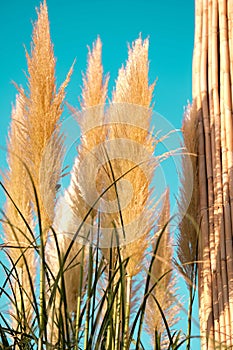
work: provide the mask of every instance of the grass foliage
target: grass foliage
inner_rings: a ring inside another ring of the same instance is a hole
[[[0,349],[40,349],[106,350],[155,349],[178,349],[184,346],[190,350],[191,340],[192,309],[195,295],[196,273],[197,227],[194,226],[189,212],[182,227],[187,231],[178,238],[179,249],[178,260],[174,261],[173,242],[170,221],[169,191],[160,199],[161,207],[154,203],[151,183],[156,166],[170,154],[155,158],[155,148],[158,142],[150,130],[154,84],[149,85],[148,39],[144,40],[140,37],[129,47],[127,64],[120,69],[112,101],[106,115],[103,106],[106,100],[109,76],[104,77],[101,56],[102,45],[99,37],[89,51],[87,70],[83,77],[83,86],[79,112],[75,111],[82,134],[71,176],[70,184],[63,195],[59,195],[58,186],[59,180],[63,175],[62,165],[64,152],[63,137],[60,133],[60,119],[63,109],[65,90],[71,76],[72,68],[60,88],[56,90],[55,61],[49,30],[47,7],[45,0],[38,10],[38,18],[33,31],[31,53],[27,53],[28,71],[28,93],[19,86],[16,105],[13,109],[8,142],[8,162],[9,168],[0,184],[6,198],[5,208],[1,210],[1,221],[4,233],[2,249],[1,273],[4,277],[0,289],[0,296],[6,307],[0,310]],[[175,275],[178,271],[186,279],[190,300],[187,315],[187,334],[177,327],[179,307]],[[94,195],[92,184],[88,179],[96,171],[98,195]],[[115,203],[117,209],[113,211],[104,210],[106,203]],[[127,204],[129,189],[125,184],[130,183],[134,191],[131,199]],[[104,245],[105,233],[108,227],[108,244]],[[186,255],[186,242],[192,253]],[[193,237],[187,232],[190,226],[193,233]]]
[[[147,270],[145,267],[145,283],[139,287],[142,293],[136,309],[128,315],[127,294],[127,266],[130,258],[123,260],[120,247],[109,248],[109,260],[106,260],[99,247],[90,245],[87,249],[85,245],[73,255],[68,266],[65,266],[75,240],[70,240],[70,244],[65,255],[61,254],[55,231],[51,228],[50,233],[54,239],[59,259],[59,266],[58,273],[54,273],[45,250],[40,244],[41,240],[32,241],[29,249],[34,249],[39,269],[40,280],[34,284],[25,255],[24,247],[13,247],[20,250],[20,257],[24,260],[29,279],[30,289],[25,290],[18,273],[17,262],[13,262],[9,253],[10,247],[6,244],[2,249],[11,263],[11,267],[6,263],[1,262],[1,267],[7,277],[1,287],[1,297],[16,310],[17,328],[12,328],[12,321],[4,312],[0,312],[1,322],[0,334],[1,340],[0,348],[5,349],[101,349],[146,349],[144,332],[146,327],[145,315],[148,307],[148,300],[151,296],[158,309],[159,316],[165,327],[165,331],[162,335],[158,330],[154,330],[154,342],[150,349],[178,349],[189,340],[190,335],[184,335],[182,331],[170,327],[163,309],[153,292],[157,285],[172,271],[167,271],[157,279],[152,274],[153,265],[167,225],[165,225],[157,239]],[[66,273],[77,267],[75,261],[78,256],[80,271],[79,281],[73,280],[72,283],[79,285],[80,289],[76,302],[76,312],[69,313],[67,307],[67,297],[69,293],[65,280]],[[27,296],[32,295],[30,301],[33,313],[29,323],[25,307],[25,301],[24,292]],[[19,304],[15,294],[15,282],[21,291],[21,299]],[[39,237],[43,236],[43,232],[39,231]],[[6,191],[2,182],[1,187]],[[20,216],[22,212],[17,208]],[[80,234],[78,228],[76,235]],[[17,206],[12,199],[13,205]]]

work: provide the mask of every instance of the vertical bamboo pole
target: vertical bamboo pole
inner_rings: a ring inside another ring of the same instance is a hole
[[[198,126],[198,134],[199,196],[199,219],[201,227],[201,232],[199,252],[199,301],[201,334],[204,338],[202,345],[202,349],[211,349],[219,345],[231,348],[233,344],[233,242],[232,234],[233,230],[233,125],[232,117],[233,109],[233,0],[196,0],[195,23],[195,43],[193,61],[193,103],[197,110]]]
[[[205,154],[211,154],[210,132],[209,125],[209,113],[207,93],[207,64],[208,42],[208,0],[203,0],[203,14],[202,39],[200,65],[200,88],[202,119],[199,123],[203,125],[204,138],[202,147],[204,148],[200,151],[199,158],[203,151],[203,167],[200,171],[199,181],[200,185],[205,172],[205,179],[202,183],[205,187],[205,195],[201,188],[200,194],[202,198],[202,192],[203,194],[203,217],[203,223],[206,227],[201,228],[201,233],[203,237],[203,241],[204,245],[202,254],[204,271],[203,272],[204,294],[206,303],[205,308],[205,324],[207,328],[205,331],[208,338],[207,343],[207,348],[212,350],[212,341],[214,337],[214,326],[212,309],[213,291],[213,287],[210,262],[210,236],[212,236],[212,226],[213,216],[212,212],[213,204],[213,195],[212,172],[212,164],[211,157],[205,157]]]
[[[226,152],[228,176],[229,196],[227,199],[227,206],[230,206],[228,210],[230,211],[229,228],[226,232],[225,242],[226,252],[227,276],[228,285],[227,296],[227,310],[230,324],[226,332],[229,337],[228,342],[230,346],[232,343],[232,333],[231,324],[233,324],[233,253],[232,240],[233,222],[232,218],[233,212],[233,135],[232,114],[231,85],[229,47],[228,32],[227,9],[227,0],[220,0],[219,4],[220,20],[220,44],[221,42],[220,53],[222,60],[223,82],[224,102],[223,109],[225,125]]]
[[[226,0],[219,0],[219,24],[220,58],[220,86],[221,102],[220,106],[221,110],[221,123],[222,127],[221,131],[223,172],[223,188],[224,212],[225,234],[224,239],[221,239],[221,249],[225,254],[225,259],[222,259],[224,266],[223,284],[224,310],[226,325],[225,329],[227,345],[231,345],[231,333],[229,309],[229,288],[230,280],[232,277],[232,241],[231,236],[232,226],[232,220],[231,216],[233,211],[230,204],[230,198],[232,190],[232,182],[231,178],[233,174],[231,173],[232,163],[232,132],[231,109],[231,97],[230,93],[231,89],[230,82],[230,71],[229,56],[228,41],[227,18],[227,5]]]
[[[221,83],[223,75],[220,67],[220,109],[221,131],[221,145],[222,167],[222,182],[223,204],[224,215],[223,218],[223,224],[221,225],[220,238],[220,244],[221,266],[221,273],[223,288],[223,299],[226,299],[227,289],[228,289],[227,284],[226,258],[225,239],[226,231],[230,230],[229,229],[230,215],[229,208],[229,204],[227,203],[228,193],[228,189],[227,166],[226,151],[225,130],[225,126],[223,114],[222,109],[223,111],[223,106],[224,102],[223,97],[223,86]],[[225,326],[220,328],[220,335],[224,344],[226,331]],[[222,309],[222,316],[224,311]]]
[[[212,40],[211,54],[213,62],[212,71],[212,83],[213,97],[214,119],[214,127],[215,133],[213,141],[215,145],[215,151],[212,155],[215,160],[214,173],[214,186],[215,200],[214,209],[215,223],[214,227],[215,241],[215,263],[216,263],[214,272],[217,280],[218,291],[218,295],[219,321],[220,326],[219,333],[215,331],[215,341],[217,345],[224,339],[221,339],[221,334],[220,329],[224,329],[225,325],[224,315],[220,314],[224,307],[223,300],[223,288],[221,268],[221,255],[219,251],[220,237],[220,232],[225,232],[221,230],[223,218],[222,199],[222,189],[221,166],[221,159],[220,128],[220,117],[219,94],[219,85],[218,81],[219,73],[219,64],[218,59],[219,55],[218,50],[218,4],[217,0],[213,0],[212,17],[212,30],[211,34]]]
[[[228,0],[227,3],[227,7],[228,25],[228,38],[229,46],[230,64],[230,74],[232,78],[233,72],[233,0]],[[231,100],[233,103],[233,79],[231,79]]]
[[[204,154],[204,137],[202,115],[202,105],[200,91],[200,70],[202,46],[203,9],[203,0],[196,0],[195,7],[195,42],[193,60],[193,99],[196,107],[198,122],[198,152],[199,156],[198,159],[199,177],[200,199],[200,212],[201,232],[199,252],[199,303],[200,325],[200,329],[202,337],[201,340],[202,347],[204,350],[207,346],[206,337],[206,309],[211,309],[211,294],[206,291],[206,287],[209,288],[209,284],[206,281],[206,263],[204,257],[204,252],[207,246],[206,237],[203,233],[204,231],[208,236],[208,223],[207,200],[206,168]],[[209,261],[209,256],[207,256],[207,261]]]
[[[230,67],[230,72],[231,92],[231,113],[233,109],[233,2],[228,0],[227,4],[228,8],[227,7],[228,21],[228,40]],[[229,285],[230,291],[229,289],[230,307],[230,312],[231,330],[231,334],[233,334],[233,307],[232,303],[233,297],[233,289],[232,282],[233,284],[232,269],[232,261],[231,264],[231,270],[229,278]],[[233,337],[232,335],[231,344],[233,347]],[[231,214],[233,217],[233,213],[231,209]],[[231,198],[231,204],[232,202],[232,196]],[[232,260],[232,254],[231,256],[231,262]],[[231,254],[233,253],[231,250]],[[229,263],[230,265],[230,260]]]
[[[220,331],[219,324],[219,303],[218,301],[219,289],[221,289],[221,283],[218,283],[216,268],[217,261],[216,246],[215,230],[217,225],[217,218],[215,214],[215,206],[214,204],[216,196],[216,174],[215,145],[214,112],[213,89],[213,83],[214,79],[213,74],[213,65],[216,63],[212,55],[212,15],[213,0],[208,0],[208,38],[207,36],[208,43],[208,72],[207,76],[208,92],[208,101],[205,102],[209,104],[209,119],[207,115],[207,121],[209,124],[210,144],[211,147],[210,158],[212,169],[212,173],[209,174],[211,181],[208,182],[209,186],[208,188],[209,196],[209,222],[210,238],[209,236],[210,248],[211,269],[212,277],[213,307],[214,331],[214,338],[217,343],[221,342],[220,341],[219,336]]]
[[[200,107],[200,99],[198,98],[199,82],[199,75],[200,71],[199,69],[200,61],[199,56],[200,58],[201,46],[201,39],[202,17],[202,13],[201,0],[196,0],[195,5],[195,27],[194,50],[193,54],[192,85],[192,90],[194,109],[196,114]],[[198,270],[199,272],[198,276],[199,294],[199,309],[200,327],[201,335],[202,333],[202,329],[204,322],[203,308],[200,306],[203,305],[203,283],[201,283],[202,279],[202,264],[200,261]],[[199,241],[200,251],[202,250],[202,236]]]

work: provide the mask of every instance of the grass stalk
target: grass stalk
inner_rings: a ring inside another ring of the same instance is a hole
[[[79,330],[80,330],[80,314],[81,310],[82,292],[83,283],[84,273],[84,264],[85,252],[84,247],[83,245],[81,259],[80,272],[79,289],[77,297],[77,305],[75,321],[75,350],[78,350]]]
[[[186,350],[190,350],[191,343],[191,339],[192,327],[192,321],[193,303],[193,288],[190,288],[189,293],[189,298],[188,315],[188,319],[187,336],[187,341]]]
[[[121,312],[121,287],[119,287],[119,291],[118,291],[116,299],[114,313],[115,315],[114,319],[115,329],[114,350],[119,350],[120,344],[120,340],[119,342],[120,336],[120,332],[121,324],[120,320]]]
[[[131,287],[131,276],[127,274],[126,275],[125,277],[126,281],[126,287],[125,308],[125,325],[123,335],[123,345],[122,349],[125,350],[127,349],[128,339],[129,328],[130,312],[130,305]]]
[[[40,210],[37,196],[36,195],[36,200],[38,215],[38,220],[40,236],[40,294],[39,298],[40,302],[40,307],[39,328],[39,335],[38,350],[43,350],[43,344],[44,336],[47,341],[46,336],[46,311],[45,290],[46,283],[45,274],[45,268],[46,264],[45,259],[45,245],[42,227],[41,225],[42,223],[40,219]]]
[[[84,333],[84,350],[87,350],[87,348],[90,332],[90,317],[94,317],[94,315],[91,316],[90,314],[91,310],[91,304],[92,300],[91,295],[92,286],[93,266],[93,248],[91,244],[90,243],[89,250],[89,254],[88,273],[88,280],[87,291],[86,310],[85,324]],[[92,344],[89,345],[92,346]]]

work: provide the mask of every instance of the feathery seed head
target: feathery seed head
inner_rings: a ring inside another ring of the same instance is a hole
[[[12,284],[14,289],[15,304],[12,304],[12,310],[11,312],[13,326],[16,330],[20,323],[25,322],[26,329],[30,325],[33,309],[31,304],[32,292],[26,265],[26,263],[31,274],[32,284],[35,280],[35,275],[36,271],[35,267],[34,246],[34,237],[25,224],[24,219],[28,224],[32,231],[34,227],[30,199],[28,192],[28,183],[30,180],[26,169],[24,163],[25,150],[27,146],[27,134],[25,126],[25,101],[22,95],[19,94],[16,99],[16,105],[12,108],[11,126],[8,138],[8,161],[9,169],[4,178],[4,184],[14,202],[18,208],[18,211],[15,206],[8,196],[6,199],[5,208],[5,214],[6,222],[2,223],[5,235],[5,240],[11,247],[9,251],[10,256],[15,266],[14,274],[18,275],[19,280],[13,280]],[[25,321],[20,320],[18,312],[19,308],[23,303],[25,311]]]
[[[65,89],[69,81],[72,71],[72,67],[57,93],[55,74],[55,58],[51,41],[47,7],[45,1],[40,7],[38,11],[38,19],[34,26],[32,40],[31,53],[26,53],[29,73],[28,80],[29,92],[24,94],[25,104],[25,125],[28,137],[25,157],[36,188],[42,217],[43,229],[48,229],[52,222],[54,215],[53,211],[56,193],[55,188],[57,181],[61,171],[61,161],[56,162],[54,156],[61,157],[62,151],[62,140],[59,134],[60,129],[59,120],[63,109],[62,105],[65,95]],[[53,154],[52,168],[46,169],[45,160],[49,159]],[[44,195],[45,189],[49,188],[50,185],[51,187],[49,192],[50,196]],[[32,187],[31,189],[31,198],[34,198]]]
[[[116,82],[116,88],[113,94],[113,102],[123,102],[130,103],[142,106],[149,108],[151,104],[153,91],[156,83],[149,85],[148,77],[149,65],[148,56],[149,40],[147,39],[143,41],[140,36],[128,49],[128,59],[125,67],[122,67],[119,71],[118,78]]]

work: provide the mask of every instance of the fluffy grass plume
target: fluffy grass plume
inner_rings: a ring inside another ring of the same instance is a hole
[[[28,67],[28,94],[20,87],[15,109],[13,110],[10,136],[8,145],[10,170],[5,178],[5,188],[11,188],[11,195],[19,210],[16,210],[8,197],[5,211],[10,224],[5,225],[6,236],[8,240],[16,245],[19,249],[11,249],[10,254],[12,261],[16,264],[17,282],[20,289],[16,287],[15,296],[18,315],[13,315],[16,319],[22,317],[21,313],[31,314],[33,301],[32,294],[32,285],[35,278],[34,251],[31,246],[35,243],[33,233],[26,227],[25,221],[30,227],[34,215],[40,218],[41,232],[45,233],[53,222],[56,197],[56,186],[61,172],[62,150],[62,139],[59,133],[60,128],[59,121],[62,111],[62,105],[65,95],[65,88],[68,83],[72,69],[57,93],[55,79],[55,61],[50,36],[47,8],[45,0],[38,11],[38,19],[34,26],[32,39],[31,54],[26,52]],[[32,214],[31,202],[34,202],[34,214]],[[37,204],[34,191],[36,191],[38,198]],[[20,216],[19,211],[25,219],[24,223]],[[42,236],[41,246],[45,245]],[[26,321],[31,317],[24,317]],[[32,186],[32,180],[35,187]]]
[[[141,36],[133,42],[132,47],[128,46],[128,59],[125,67],[123,66],[119,71],[115,90],[113,94],[113,102],[124,103],[130,103],[148,108],[151,106],[152,97],[155,84],[149,85],[149,78],[148,74],[149,68],[148,52],[149,46],[149,40],[147,39],[143,41]]]
[[[119,322],[123,322],[125,326],[123,330],[116,332],[121,333],[124,340],[128,337],[130,326],[129,318],[136,289],[132,280],[142,269],[148,243],[148,239],[152,226],[152,210],[150,200],[150,186],[155,165],[153,154],[156,142],[149,132],[151,113],[150,109],[154,84],[149,85],[148,78],[149,73],[148,54],[148,40],[143,41],[140,36],[129,48],[126,66],[120,69],[113,94],[112,102],[107,112],[107,118],[109,125],[108,138],[109,142],[106,146],[105,153],[105,162],[99,171],[98,189],[100,193],[108,189],[103,198],[103,211],[101,215],[101,226],[106,232],[102,242],[108,242],[107,246],[116,245],[121,242],[120,252],[122,261],[128,261],[125,270],[124,292],[125,298],[125,315],[123,315],[116,305],[116,316]],[[109,262],[117,258],[116,247],[113,251],[103,247],[102,252]],[[118,301],[122,298],[119,290]],[[116,261],[115,268],[120,263]]]
[[[107,114],[110,125],[109,130],[109,134],[110,144],[105,165],[100,171],[99,176],[102,182],[99,186],[105,189],[115,182],[116,179],[122,177],[122,181],[117,182],[107,192],[104,198],[111,202],[115,200],[115,213],[107,213],[102,215],[102,227],[115,227],[121,230],[125,230],[126,242],[132,242],[122,250],[124,259],[131,256],[128,265],[128,273],[132,276],[138,273],[141,260],[147,244],[146,238],[151,228],[151,215],[149,207],[150,192],[149,187],[152,178],[155,162],[153,164],[153,154],[155,145],[155,141],[149,132],[149,127],[151,115],[150,107],[152,100],[152,95],[155,84],[149,85],[148,78],[149,73],[148,52],[149,43],[147,38],[144,42],[140,36],[128,51],[128,59],[125,66],[120,69],[113,95],[113,103],[111,104]],[[132,188],[127,187],[127,183],[131,184]],[[109,154],[111,159],[108,161]],[[126,202],[130,198],[129,203]],[[121,232],[121,236],[125,232]]]
[[[27,146],[27,139],[24,124],[24,111],[25,105],[24,101],[20,95],[17,95],[16,104],[12,110],[10,131],[8,138],[8,163],[9,169],[4,177],[4,184],[12,200],[7,195],[5,207],[5,218],[3,226],[5,237],[5,242],[10,246],[9,253],[13,267],[13,275],[15,276],[13,280],[13,295],[12,312],[13,327],[21,331],[27,329],[30,325],[32,311],[31,299],[32,301],[32,290],[30,284],[30,280],[34,283],[36,271],[35,272],[34,243],[34,237],[32,232],[33,224],[32,212],[30,202],[30,198],[28,194],[28,184],[30,180],[27,171],[23,162],[25,149]]]
[[[97,146],[105,141],[107,132],[107,130],[104,124],[104,104],[106,100],[108,83],[108,76],[104,77],[103,75],[102,58],[102,44],[100,38],[98,37],[91,51],[89,48],[87,70],[85,75],[83,75],[83,81],[81,105],[81,110],[76,113],[78,122],[80,126],[82,134],[77,156],[71,174],[71,182],[68,191],[70,195],[70,200],[72,208],[77,217],[84,218],[90,208],[90,204],[94,203],[95,199],[90,200],[90,193],[89,188],[91,187],[87,180],[94,181],[89,175],[92,171],[94,175],[96,170],[85,165],[80,169],[81,162],[92,153],[95,154]],[[87,220],[88,220],[97,213],[93,210]],[[93,166],[89,162],[88,165]]]
[[[196,223],[198,208],[198,189],[197,166],[197,139],[196,135],[197,131],[197,127],[196,114],[192,111],[192,106],[188,106],[184,116],[182,129],[184,142],[188,155],[183,156],[182,163],[182,176],[179,201],[179,207],[180,213],[183,217],[179,225],[179,231],[177,244],[178,244],[177,256],[179,260],[179,264],[187,283],[189,287],[194,285],[194,274],[195,262],[197,257],[198,228]],[[190,169],[190,164],[186,160],[186,156],[189,156],[191,160],[192,169]],[[190,203],[187,203],[191,191],[192,189],[192,194]],[[193,174],[193,177],[189,175],[191,170]],[[193,183],[189,180],[193,180]]]
[[[179,200],[178,204],[181,220],[179,224],[179,231],[177,237],[177,257],[174,261],[175,266],[185,279],[189,293],[189,303],[188,326],[187,335],[188,333],[188,338],[191,334],[193,305],[195,294],[196,286],[198,251],[198,240],[199,228],[197,223],[198,221],[198,178],[197,155],[197,127],[196,112],[194,106],[188,105],[185,112],[183,122],[182,129],[186,154],[183,155],[182,160],[182,168],[181,185],[179,193]],[[187,160],[187,156],[191,161],[191,165]],[[190,346],[190,338],[187,345]],[[192,191],[191,198],[190,195],[190,191]],[[190,176],[191,173],[194,176]]]
[[[170,232],[170,226],[169,222],[170,218],[170,213],[169,190],[167,189],[164,195],[163,204],[158,223],[158,230],[156,234],[156,239],[153,245],[153,251],[156,251],[155,258],[152,266],[151,275],[151,288],[154,284],[155,286],[149,298],[149,304],[146,313],[147,328],[150,335],[152,335],[152,342],[155,347],[156,340],[153,336],[158,333],[162,340],[163,347],[168,346],[168,340],[166,327],[162,318],[161,313],[154,298],[156,299],[163,311],[170,329],[174,326],[177,321],[178,308],[176,304],[175,291],[175,279],[172,270],[172,257],[173,253],[172,244],[172,240]]]
[[[31,48],[31,53],[26,52],[28,68],[28,93],[24,93],[22,89],[18,89],[25,102],[24,113],[24,122],[27,134],[27,146],[25,150],[25,158],[32,176],[39,199],[43,230],[47,231],[54,218],[54,209],[56,194],[56,185],[60,177],[63,141],[59,135],[60,125],[59,121],[62,111],[62,106],[65,95],[65,89],[69,81],[72,70],[69,72],[65,81],[57,92],[55,74],[55,61],[52,42],[51,44],[48,15],[46,1],[40,5],[38,12],[38,20],[34,25]],[[34,199],[34,195],[31,191],[31,199]]]
[[[85,170],[89,173],[90,169],[80,168],[80,164],[91,151],[101,142],[105,139],[106,133],[103,128],[104,111],[103,106],[106,99],[108,78],[103,79],[103,69],[101,61],[102,45],[100,38],[97,39],[92,48],[88,53],[88,62],[86,74],[83,75],[83,83],[81,105],[81,111],[74,111],[80,126],[82,134],[80,145],[78,147],[78,154],[71,172],[71,179],[70,184],[64,196],[60,198],[57,208],[57,214],[55,218],[55,226],[56,232],[60,237],[58,241],[61,256],[64,257],[72,243],[72,246],[64,266],[64,278],[67,308],[61,312],[60,308],[62,297],[61,293],[57,293],[55,304],[55,310],[56,315],[51,315],[49,320],[50,324],[50,337],[53,344],[58,341],[59,333],[59,317],[63,318],[68,317],[72,318],[74,314],[79,317],[77,308],[80,304],[80,300],[82,295],[82,279],[81,274],[87,259],[85,255],[86,248],[80,242],[80,238],[74,242],[72,241],[79,226],[82,222],[90,209],[88,204],[86,191],[90,191],[87,180],[90,174],[85,174]],[[50,264],[56,276],[59,272],[60,266],[55,239],[51,236],[49,246]],[[89,230],[84,224],[83,228],[79,231],[79,236],[87,237]],[[97,212],[92,210],[86,218],[86,222],[91,224],[93,218]],[[53,321],[55,316],[57,321],[54,326]],[[80,172],[84,174],[82,178]]]
[[[54,345],[60,341],[60,332],[61,324],[68,324],[68,331],[73,338],[75,335],[75,331],[73,323],[74,317],[79,317],[80,310],[79,309],[84,290],[84,280],[86,273],[86,262],[87,260],[85,255],[86,247],[79,243],[77,240],[73,242],[74,237],[80,222],[75,216],[70,206],[70,201],[67,191],[63,196],[61,196],[56,206],[56,213],[53,226],[55,231],[50,233],[46,249],[46,253],[49,267],[52,273],[51,279],[52,283],[48,284],[48,297],[54,298],[49,314],[48,321],[48,330],[49,342]],[[63,261],[69,248],[70,250],[65,262]],[[67,338],[67,330],[66,335]]]

